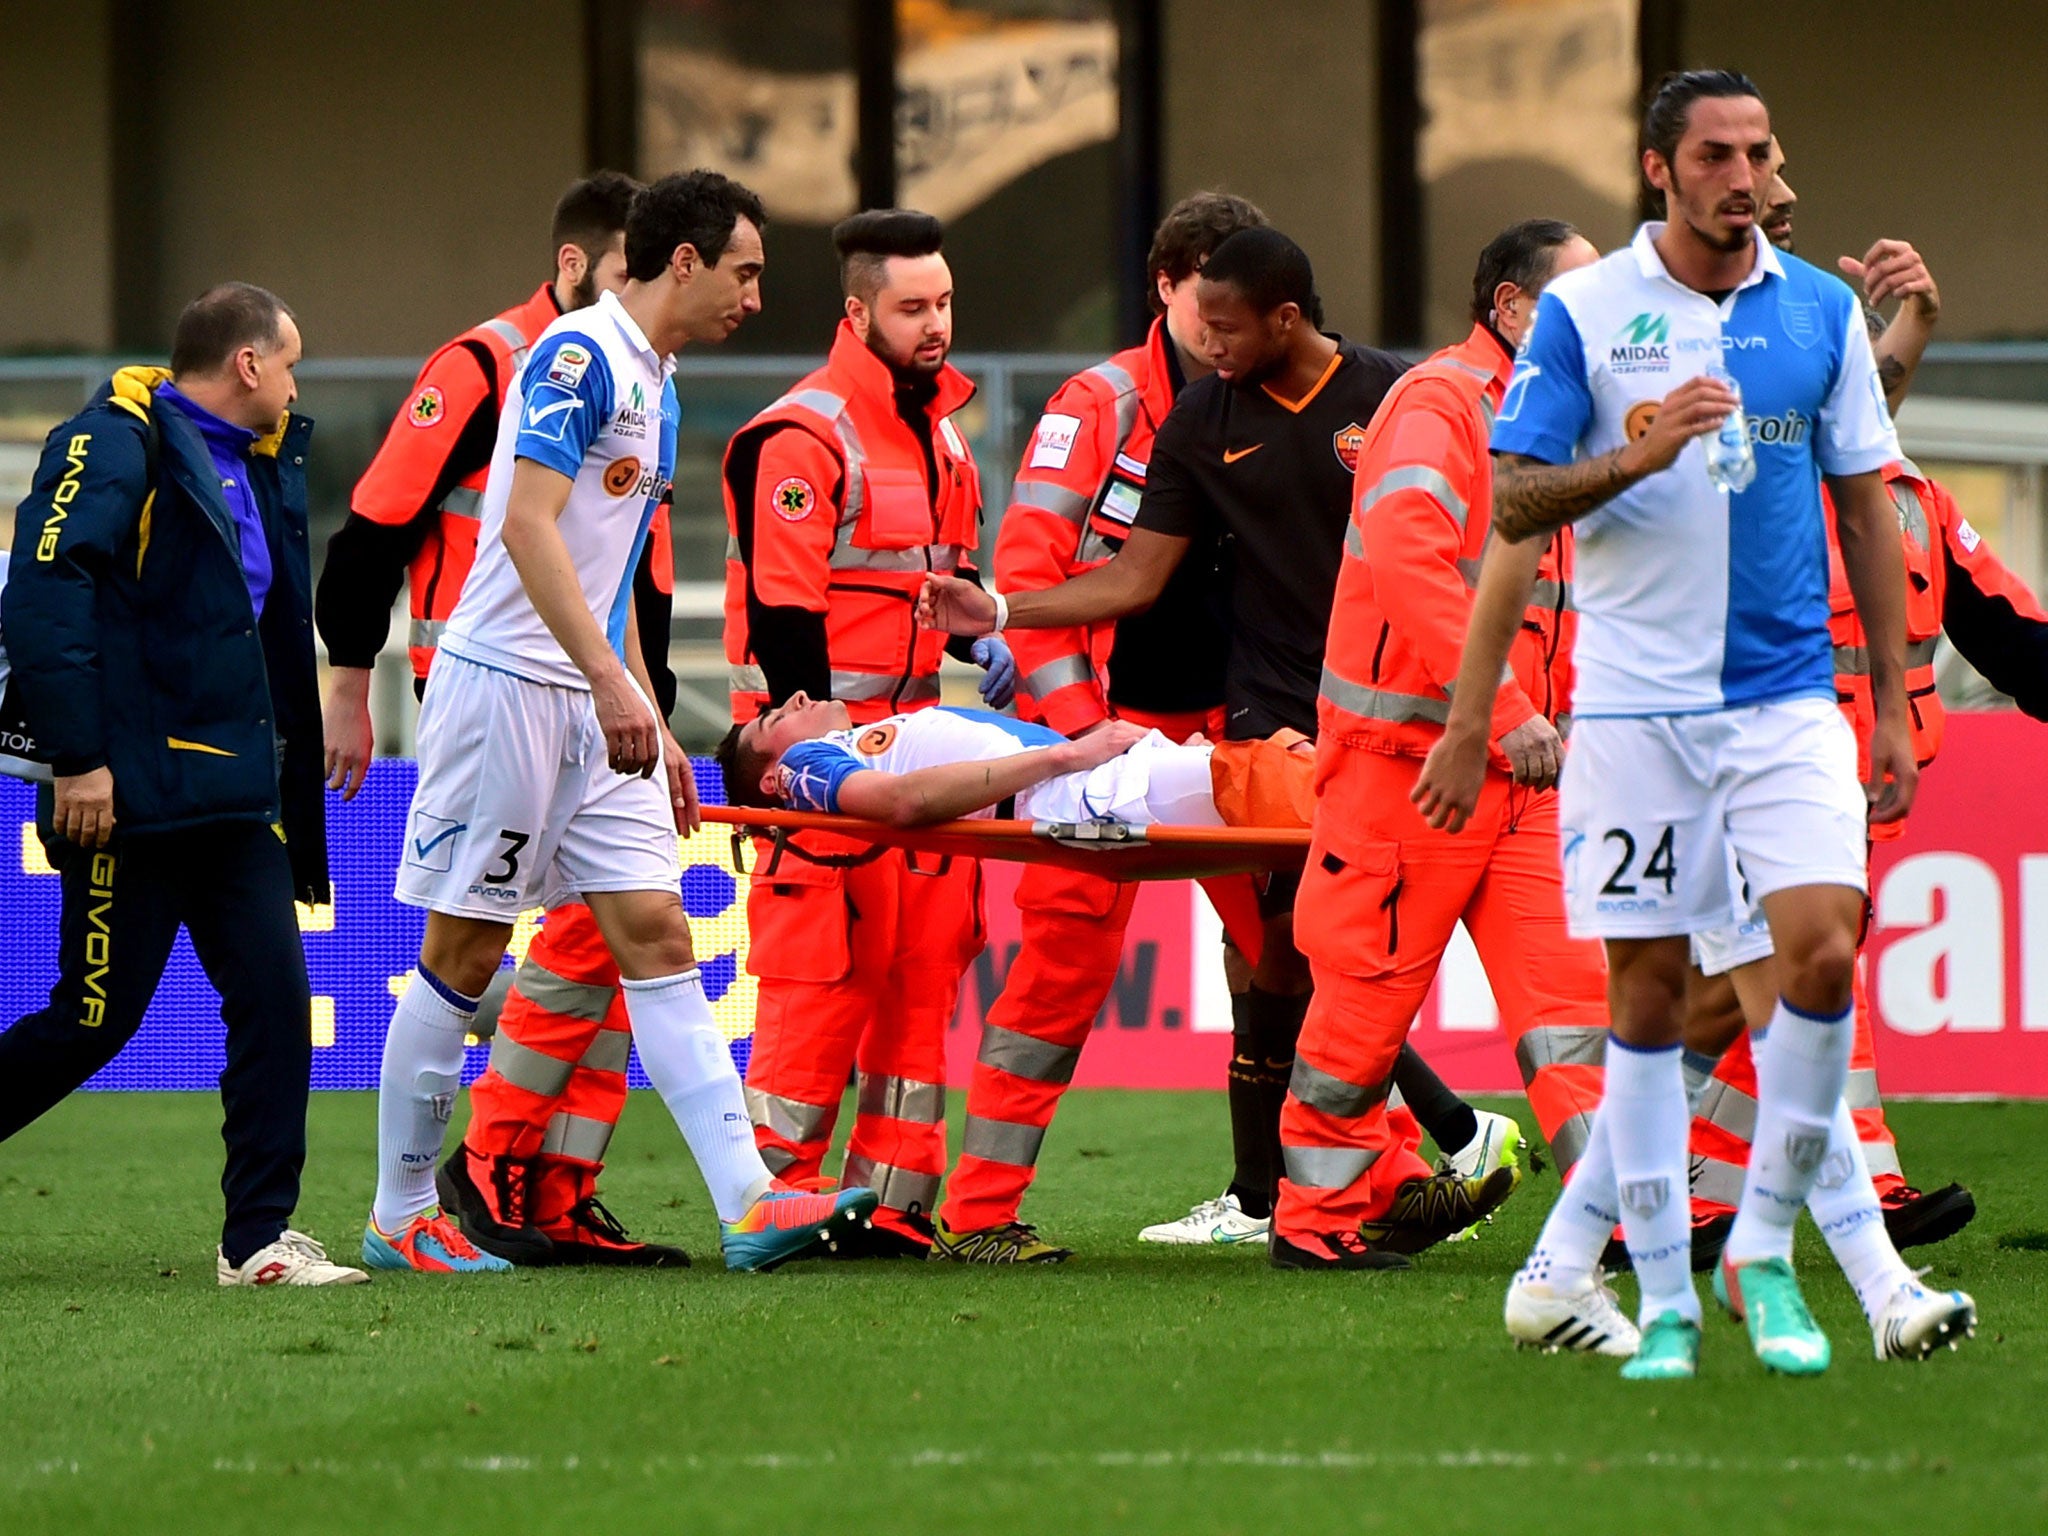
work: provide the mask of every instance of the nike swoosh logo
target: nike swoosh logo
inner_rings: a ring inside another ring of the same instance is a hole
[[[576,409],[581,400],[574,398],[543,407],[539,406],[530,407],[527,416],[527,426],[532,427],[537,426],[548,417]]]
[[[445,841],[462,832],[467,830],[467,824],[460,824],[442,830],[431,839],[423,843],[415,837],[414,844],[417,857],[423,858],[433,849]]]
[[[1259,443],[1246,448],[1235,450],[1226,449],[1223,454],[1223,463],[1228,464],[1233,463],[1259,450],[1265,444]]]
[[[1254,1237],[1263,1237],[1265,1233],[1231,1233],[1220,1225],[1212,1228],[1211,1240],[1220,1244],[1232,1244],[1244,1241]]]

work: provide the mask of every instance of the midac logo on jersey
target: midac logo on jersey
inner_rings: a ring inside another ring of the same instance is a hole
[[[1669,341],[1670,323],[1667,315],[1645,312],[1622,324],[1615,332],[1609,348],[1609,369],[1616,374],[1668,370],[1672,359]]]
[[[625,401],[613,416],[612,429],[618,435],[639,438],[646,438],[649,421],[644,394],[640,383],[636,381],[631,384]]]

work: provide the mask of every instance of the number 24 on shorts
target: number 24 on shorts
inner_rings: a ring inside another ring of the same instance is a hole
[[[1637,839],[1626,829],[1614,828],[1603,833],[1602,842],[1611,852],[1618,852],[1619,860],[1599,892],[1606,896],[1634,896],[1640,892],[1639,880],[1661,882],[1665,896],[1673,895],[1677,873],[1674,850],[1674,827],[1666,824],[1652,847],[1648,858],[1638,872],[1635,867],[1639,851]]]

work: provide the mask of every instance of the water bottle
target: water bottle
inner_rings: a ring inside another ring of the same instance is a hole
[[[1738,383],[1724,367],[1716,365],[1707,369],[1707,376],[1717,380],[1735,396],[1735,407],[1705,443],[1707,474],[1713,485],[1724,492],[1738,493],[1747,489],[1754,479],[1756,466]]]

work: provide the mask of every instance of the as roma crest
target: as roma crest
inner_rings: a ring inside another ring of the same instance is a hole
[[[1355,473],[1366,435],[1363,427],[1354,421],[1333,434],[1333,449],[1347,473]]]

